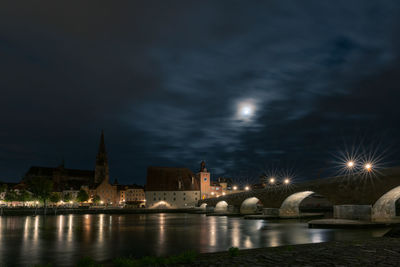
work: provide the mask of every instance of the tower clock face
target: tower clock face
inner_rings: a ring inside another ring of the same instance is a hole
[[[207,181],[207,177],[205,177],[204,179],[205,183]]]

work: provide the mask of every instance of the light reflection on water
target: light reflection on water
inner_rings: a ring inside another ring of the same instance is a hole
[[[334,240],[350,240],[382,235],[387,229],[364,230],[352,230],[308,229],[306,223],[295,221],[269,222],[260,220],[245,220],[241,218],[233,218],[186,214],[110,215],[101,214],[97,215],[76,215],[40,216],[0,217],[0,265],[32,265],[38,263],[52,263],[56,266],[72,266],[79,259],[85,256],[89,256],[99,261],[103,261],[120,256],[168,255],[175,254],[188,250],[194,250],[200,252],[224,251],[233,246],[244,249],[292,244],[313,243]]]

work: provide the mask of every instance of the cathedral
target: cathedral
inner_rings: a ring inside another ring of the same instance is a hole
[[[103,204],[115,206],[117,205],[119,200],[116,185],[111,185],[109,181],[109,169],[104,137],[103,131],[101,134],[99,148],[96,158],[95,170],[87,170],[69,169],[64,167],[64,163],[54,168],[34,166],[31,167],[25,175],[23,181],[25,182],[38,177],[43,177],[53,181],[54,191],[63,194],[63,192],[76,192],[82,189],[86,190],[91,198],[97,195]]]

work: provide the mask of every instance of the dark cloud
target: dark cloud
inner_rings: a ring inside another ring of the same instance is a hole
[[[187,166],[197,171],[199,161],[205,159],[215,175],[229,175],[237,177],[256,177],[267,166],[293,169],[299,178],[310,179],[329,166],[332,155],[346,143],[356,143],[360,140],[384,140],[378,145],[396,151],[400,129],[397,109],[399,66],[399,4],[395,1],[360,1],[330,3],[318,1],[218,1],[121,1],[117,3],[105,1],[67,2],[5,2],[0,5],[0,86],[2,93],[0,100],[0,179],[18,179],[30,165],[55,165],[64,157],[68,167],[93,168],[100,130],[105,129],[112,176],[122,181],[144,183],[146,167],[150,165]],[[246,121],[238,116],[238,106],[245,102],[254,104],[255,115]],[[387,161],[396,165],[400,158],[391,153]]]

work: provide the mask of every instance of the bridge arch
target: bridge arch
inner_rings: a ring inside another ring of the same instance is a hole
[[[240,213],[243,214],[254,214],[262,211],[263,204],[261,202],[258,198],[254,197],[250,197],[250,198],[245,199],[242,203],[240,207]]]
[[[207,203],[202,203],[199,208],[205,210],[206,210],[207,206]]]
[[[379,198],[372,207],[372,220],[377,221],[383,221],[393,219],[400,215],[399,212],[400,206],[399,208],[400,203],[399,198],[400,200],[400,186],[397,186],[386,193]]]
[[[280,208],[279,212],[280,216],[297,216],[301,213],[299,208],[302,201],[313,194],[315,193],[312,191],[304,191],[302,192],[295,193],[287,197],[283,202]]]
[[[214,211],[215,212],[221,212],[221,213],[229,211],[228,210],[228,203],[225,201],[219,201],[216,205]]]
[[[172,207],[171,204],[165,201],[161,201],[154,203],[154,205],[150,208],[157,209],[168,209]]]

